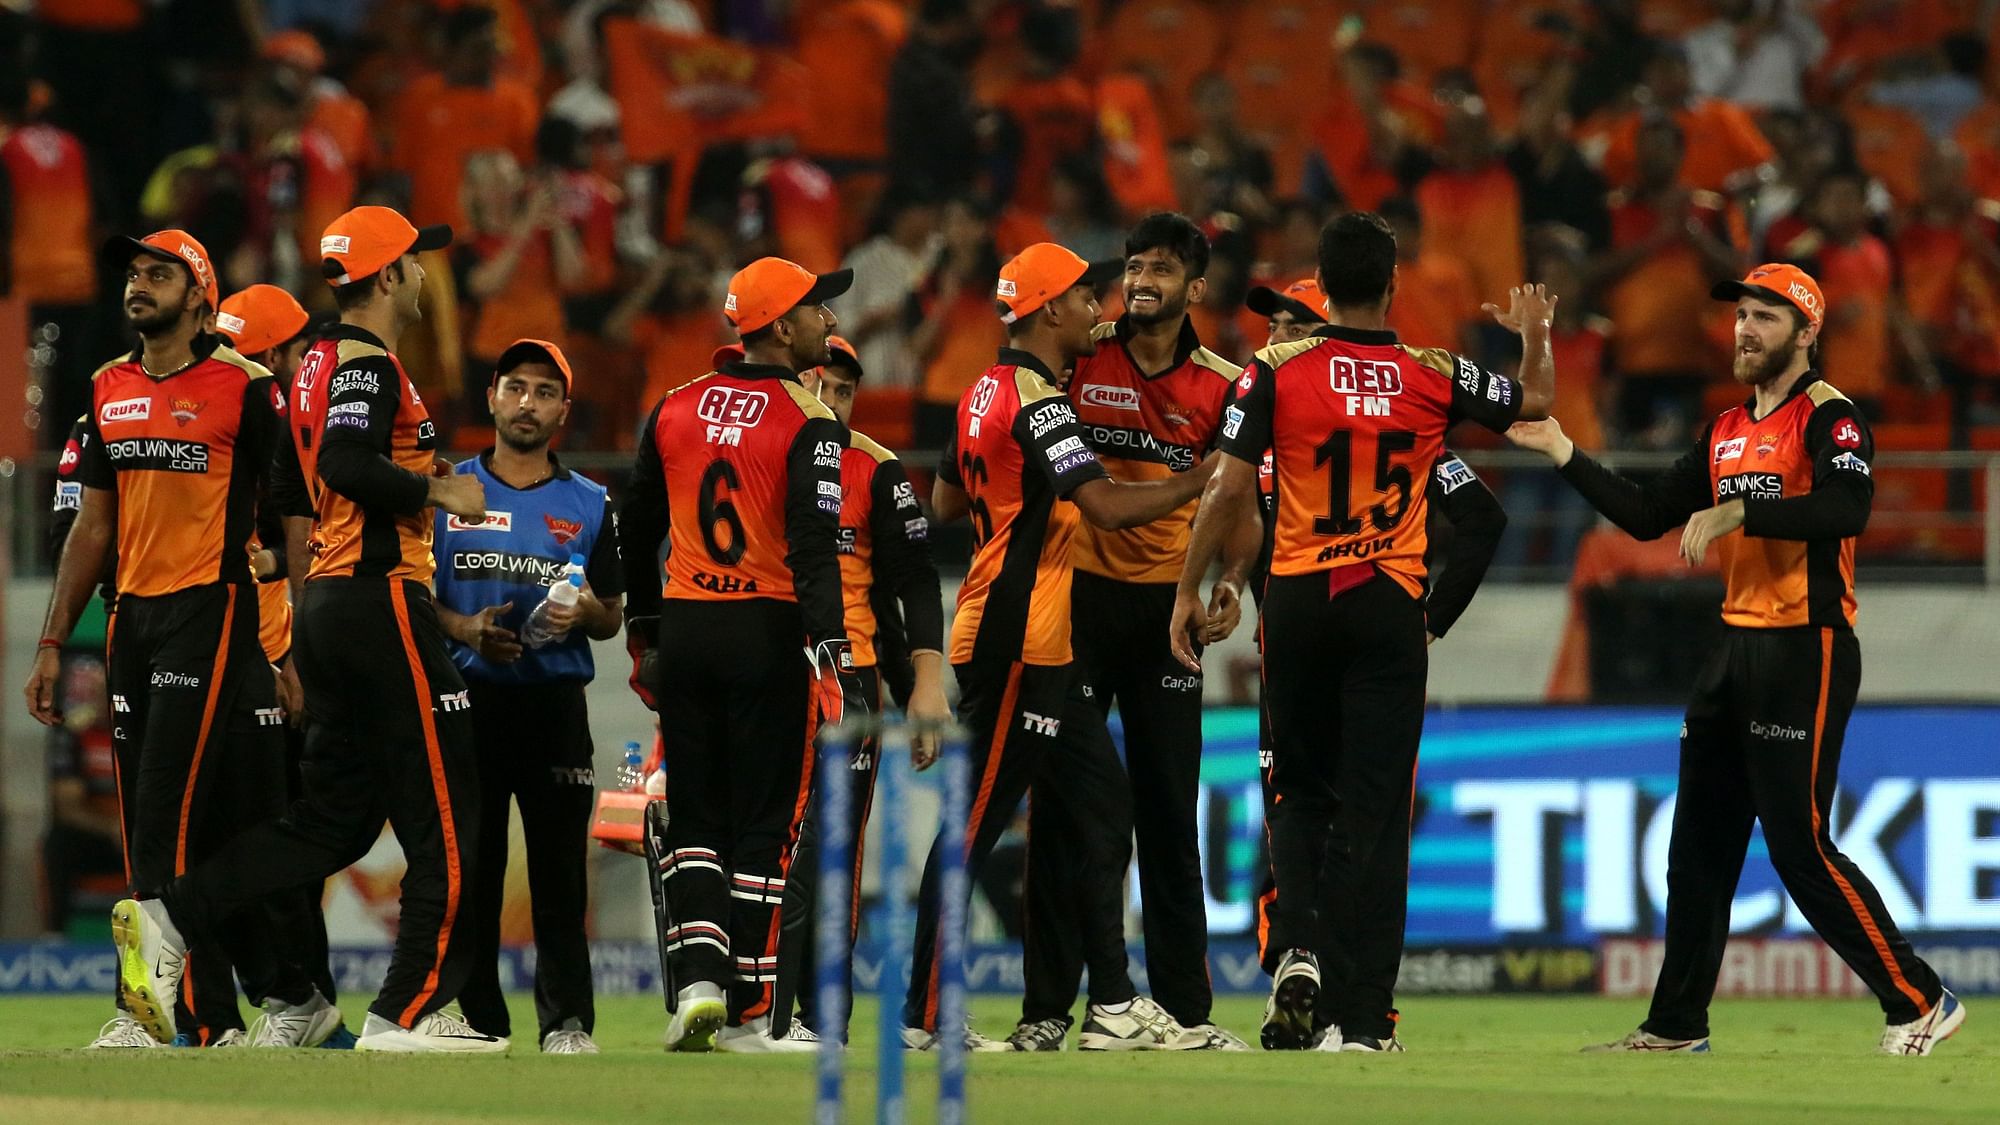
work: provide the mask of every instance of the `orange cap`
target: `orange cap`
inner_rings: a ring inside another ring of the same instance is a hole
[[[1795,266],[1783,263],[1767,263],[1755,267],[1740,281],[1721,282],[1712,288],[1711,297],[1720,300],[1733,301],[1748,296],[1775,303],[1787,303],[1798,309],[1813,327],[1819,327],[1824,319],[1826,304],[1820,285],[1809,274]]]
[[[1001,267],[996,288],[996,299],[1009,309],[1001,318],[1003,323],[1012,324],[1036,311],[1077,284],[1099,284],[1110,279],[1123,264],[1115,261],[1089,263],[1068,249],[1055,243],[1043,242],[1028,246]]]
[[[745,352],[741,344],[728,344],[717,347],[711,354],[711,367],[717,369],[726,364],[734,362],[742,362],[745,358]]]
[[[323,48],[313,35],[303,30],[291,29],[269,36],[262,45],[260,53],[264,59],[288,64],[316,75],[324,69],[326,59]]]
[[[144,254],[181,264],[188,269],[195,282],[202,288],[210,308],[218,308],[220,303],[218,281],[208,253],[202,243],[184,230],[167,228],[138,239],[120,235],[108,238],[100,250],[106,264],[121,276],[135,254]]]
[[[291,294],[274,285],[258,284],[243,289],[222,302],[216,318],[217,330],[229,338],[234,348],[243,355],[254,356],[291,341],[305,329],[311,318]]]
[[[320,241],[320,251],[323,258],[338,263],[340,273],[327,275],[329,283],[338,286],[371,276],[397,260],[405,253],[441,249],[450,244],[453,232],[447,224],[416,228],[403,216],[391,208],[370,205],[357,207],[341,215],[326,227]]]
[[[1271,317],[1282,311],[1288,312],[1298,321],[1325,322],[1328,316],[1325,297],[1314,278],[1304,278],[1289,285],[1281,292],[1266,286],[1253,287],[1246,296],[1245,304],[1250,311],[1260,316]]]
[[[817,276],[790,260],[767,256],[753,262],[731,277],[723,313],[742,336],[764,327],[800,305],[819,304],[845,293],[852,284],[853,272],[848,268]]]
[[[523,363],[532,362],[547,362],[556,368],[563,381],[567,398],[573,383],[573,373],[567,358],[556,344],[538,339],[524,338],[514,342],[504,349],[496,364],[493,380],[496,384],[500,376]]]
[[[827,342],[831,358],[827,366],[841,366],[849,369],[857,380],[862,377],[863,369],[857,350],[849,341],[838,335],[829,335]]]

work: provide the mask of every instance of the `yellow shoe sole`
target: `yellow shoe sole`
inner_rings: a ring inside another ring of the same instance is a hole
[[[686,1030],[682,1038],[670,1049],[678,1053],[699,1053],[713,1051],[716,1034],[727,1020],[727,1005],[721,1000],[701,1000],[692,1002],[692,1007],[686,1016]]]
[[[141,941],[144,924],[137,900],[125,899],[116,904],[112,911],[112,929],[119,962],[119,993],[127,1010],[160,1042],[170,1043],[174,1040],[173,998],[155,997],[150,969],[141,952]]]

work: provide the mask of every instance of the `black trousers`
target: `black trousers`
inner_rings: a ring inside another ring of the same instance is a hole
[[[1212,995],[1207,959],[1207,927],[1196,816],[1201,754],[1202,678],[1179,664],[1166,644],[1175,590],[1171,584],[1130,584],[1079,571],[1075,577],[1072,622],[1077,666],[1101,716],[1117,704],[1124,726],[1124,773],[1131,795],[1147,969],[1153,997],[1185,1027],[1209,1023]],[[1030,945],[1047,954],[1030,960],[1029,990],[1042,1010],[1068,1010],[1085,959],[1073,910],[1065,907],[1068,841],[1077,826],[1058,816],[1064,804],[1038,799],[1031,806],[1029,862],[1025,891]]]
[[[1728,628],[1724,643],[1700,672],[1684,723],[1678,793],[1669,847],[1665,956],[1644,1030],[1669,1038],[1698,1038],[1708,1034],[1708,1014],[1727,940],[1730,911],[1754,821],[1762,824],[1771,861],[1790,896],[1814,928],[1875,993],[1889,1022],[1908,1022],[1927,1012],[1942,994],[1938,976],[1913,950],[1889,916],[1870,880],[1832,844],[1828,824],[1845,728],[1858,692],[1862,660],[1853,632],[1826,628],[1768,629]]]
[[[259,644],[256,593],[249,585],[212,584],[158,596],[123,596],[107,639],[107,677],[128,829],[127,849],[131,882],[137,889],[157,888],[216,853],[243,827],[277,817],[284,805],[284,752],[274,679]],[[246,900],[213,940],[192,949],[177,1007],[177,1028],[197,1045],[206,1045],[225,1031],[244,1027],[236,1001],[236,972],[240,972],[254,1004],[271,995],[303,1000],[306,990],[302,975],[288,959],[295,942],[269,904]],[[137,766],[129,783],[124,771],[127,762]]]
[[[1053,803],[1078,830],[1060,844],[1068,863],[1062,909],[1074,913],[1090,973],[1090,996],[1093,1003],[1116,1004],[1134,998],[1123,941],[1123,878],[1131,857],[1131,813],[1128,791],[1104,722],[1073,664],[1058,666],[1025,665],[1017,661],[975,661],[954,666],[960,688],[959,717],[970,733],[971,802],[963,841],[935,840],[927,857],[918,902],[911,980],[904,1007],[905,1025],[936,1031],[940,908],[940,859],[944,846],[964,847],[968,888],[979,883],[985,862],[1032,785],[1036,804]],[[1076,980],[1059,981],[1037,963],[1066,963],[1069,957],[1029,945],[1024,1019],[1065,1016],[1076,992]]]
[[[540,1039],[575,1017],[586,1032],[594,1029],[594,1002],[586,925],[588,832],[594,804],[593,750],[583,681],[572,680],[540,684],[498,684],[475,680],[469,683],[475,743],[480,764],[480,826],[470,928],[472,967],[459,1001],[467,1021],[484,1033],[511,1036],[511,1018],[499,983],[498,960],[509,848],[510,800],[520,807],[526,853],[534,940],[537,953],[534,992]]]
[[[216,856],[167,886],[161,897],[191,944],[218,933],[231,910],[277,892],[297,892],[354,863],[373,846],[385,821],[392,826],[406,858],[397,936],[382,990],[369,1011],[405,1028],[457,998],[470,970],[469,912],[479,829],[478,770],[467,690],[450,658],[429,592],[421,582],[370,578],[319,578],[307,584],[295,628],[294,660],[305,688],[309,730],[302,770],[304,796],[280,819],[242,833]]]
[[[664,936],[678,986],[704,980],[726,987],[732,1026],[773,1014],[780,948],[780,907],[786,895],[813,781],[815,725],[803,619],[796,603],[765,599],[723,603],[668,598],[661,612],[658,697],[667,777],[666,889],[674,923]]]
[[[1321,956],[1325,1015],[1353,1034],[1386,1037],[1394,1032],[1393,995],[1403,948],[1414,776],[1422,725],[1427,666],[1423,605],[1392,580],[1379,575],[1330,599],[1326,574],[1270,578],[1263,613],[1266,700],[1272,743],[1270,843],[1276,890],[1268,944],[1278,950],[1311,949]]]
[[[773,1033],[783,1035],[795,1006],[799,1022],[818,1033],[831,1033],[817,1007],[817,905],[826,791],[815,783],[812,807],[804,825],[782,908],[782,932]],[[852,1012],[853,993],[851,948],[859,927],[865,836],[880,766],[880,740],[872,734],[854,747],[845,776],[850,789],[848,846],[850,850],[848,937],[851,952],[842,981],[847,1011]],[[877,667],[858,668],[864,702],[879,714],[882,688]],[[908,768],[907,760],[891,767]]]

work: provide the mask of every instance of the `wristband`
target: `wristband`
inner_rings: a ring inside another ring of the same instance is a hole
[[[56,638],[50,637],[43,637],[38,643],[37,647],[38,651],[42,649],[60,649],[64,646],[64,642]]]

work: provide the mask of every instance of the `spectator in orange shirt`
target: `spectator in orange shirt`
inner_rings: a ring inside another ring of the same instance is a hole
[[[719,306],[715,291],[718,261],[714,251],[727,243],[726,237],[699,217],[691,216],[687,225],[688,240],[682,245],[665,249],[607,317],[604,332],[611,344],[636,348],[643,358],[644,376],[623,413],[628,431],[620,436],[624,447],[632,447],[636,423],[666,394],[710,369],[713,350],[734,338],[715,309]]]
[[[1340,65],[1344,83],[1310,127],[1314,150],[1308,155],[1303,194],[1319,202],[1337,201],[1354,210],[1371,210],[1400,190],[1407,157],[1438,139],[1440,116],[1429,91],[1404,79],[1396,52],[1381,44],[1367,41],[1354,44],[1343,53]]]
[[[1405,196],[1385,200],[1378,212],[1394,229],[1397,255],[1395,294],[1388,313],[1388,325],[1402,341],[1419,348],[1441,347],[1458,353],[1477,354],[1473,330],[1480,318],[1480,299],[1471,271],[1459,257],[1438,248],[1437,240],[1431,236],[1417,206]]]
[[[1707,329],[1716,313],[1709,292],[1715,282],[1741,272],[1741,252],[1731,243],[1724,198],[1682,185],[1680,174],[1685,147],[1681,126],[1666,114],[1650,113],[1641,120],[1636,137],[1636,184],[1611,198],[1611,248],[1593,257],[1586,269],[1587,282],[1614,325],[1615,366],[1621,377],[1618,416],[1626,439],[1659,448],[1677,448],[1689,440],[1701,407],[1702,388],[1717,357]]]
[[[1027,49],[1025,70],[999,99],[999,107],[1008,122],[1014,156],[1006,199],[1030,214],[1043,214],[1049,209],[1049,179],[1054,166],[1068,157],[1095,153],[1097,112],[1090,89],[1074,69],[1081,46],[1081,32],[1074,9],[1034,6],[1023,17],[1019,35]]]
[[[1894,251],[1905,302],[1953,397],[1954,446],[1962,448],[1980,396],[2000,386],[2000,202],[1978,198],[1969,183],[1966,156],[1952,141],[1937,144],[1921,167],[1921,197],[1895,234]]]
[[[1522,244],[1521,199],[1516,181],[1495,150],[1491,126],[1477,98],[1468,98],[1458,103],[1447,115],[1445,140],[1440,155],[1440,166],[1420,180],[1414,195],[1435,248],[1459,257],[1468,266],[1479,300],[1498,300],[1525,275]]]
[[[468,156],[485,149],[504,149],[520,163],[530,161],[540,112],[536,93],[516,80],[495,75],[498,51],[493,9],[468,3],[452,11],[444,20],[446,51],[442,72],[423,75],[408,83],[398,98],[392,115],[394,135],[388,164],[410,178],[410,214],[422,222],[465,226],[460,187]],[[491,370],[488,366],[471,382],[483,387]]]
[[[468,159],[464,179],[464,211],[468,220],[465,235],[453,240],[461,295],[476,306],[465,343],[466,388],[483,396],[484,388],[477,375],[493,371],[502,352],[516,339],[538,339],[560,344],[566,335],[561,294],[584,281],[588,268],[577,232],[562,218],[558,185],[544,169],[526,177],[510,153],[496,149],[473,153]]]
[[[307,92],[306,124],[323,130],[340,150],[347,164],[360,174],[372,168],[379,157],[369,108],[340,82],[324,73],[326,58],[322,46],[310,32],[294,29],[276,33],[265,40],[260,54],[279,78],[293,83]]]
[[[1767,175],[1773,155],[1771,145],[1745,110],[1724,100],[1697,96],[1692,89],[1686,50],[1677,42],[1657,43],[1639,97],[1647,112],[1670,112],[1684,134],[1686,153],[1679,178],[1686,186],[1726,195],[1749,190]],[[1601,171],[1614,186],[1632,186],[1638,179],[1637,144],[1641,113],[1634,111],[1613,122],[1605,141]]]
[[[0,295],[26,302],[31,336],[50,352],[43,366],[44,417],[59,424],[44,427],[43,443],[53,449],[63,443],[67,422],[82,413],[89,398],[89,375],[101,361],[93,225],[95,204],[86,152],[77,138],[63,129],[29,118],[30,84],[23,70],[0,76]]]
[[[955,426],[958,400],[991,362],[991,354],[1004,343],[1002,327],[995,313],[995,287],[1001,262],[986,211],[972,198],[958,198],[947,203],[943,211],[942,238],[938,255],[916,288],[913,303],[918,314],[910,339],[911,354],[921,373],[914,422],[916,443],[923,448],[942,448]]]
[[[1830,383],[1861,405],[1864,416],[1888,419],[1881,399],[1892,382],[1892,340],[1898,342],[1917,380],[1929,390],[1940,386],[1935,365],[1896,293],[1894,270],[1888,246],[1869,230],[1866,175],[1852,168],[1829,173],[1816,187],[1808,210],[1814,226],[1787,245],[1773,247],[1780,260],[1804,263],[1827,295],[1827,310],[1820,338],[1819,371]]]

